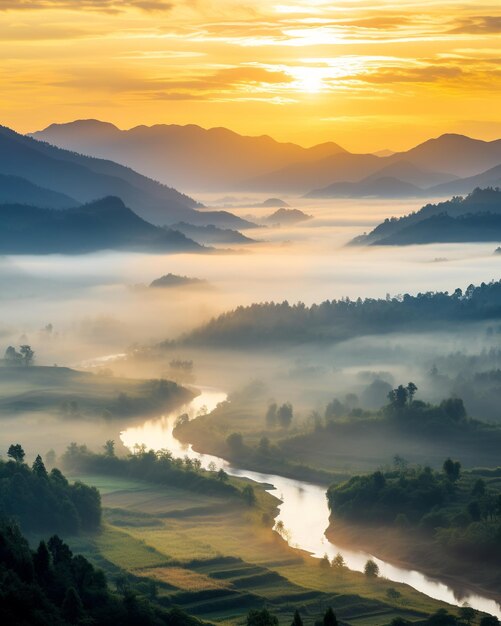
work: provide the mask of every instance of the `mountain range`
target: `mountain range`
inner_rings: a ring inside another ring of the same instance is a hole
[[[347,152],[335,143],[326,143],[308,149],[292,143],[280,143],[267,136],[255,137],[243,136],[224,128],[212,128],[207,130],[195,125],[180,126],[170,125],[138,126],[129,130],[121,130],[112,124],[95,120],[80,120],[66,124],[53,124],[44,130],[35,132],[31,136],[60,147],[103,158],[107,158],[131,167],[140,172],[164,183],[192,191],[211,191],[237,188],[236,183],[297,163],[315,162],[327,156]]]
[[[185,221],[202,226],[212,224],[227,228],[249,226],[248,222],[226,211],[201,211],[202,205],[187,195],[140,174],[129,168],[109,160],[81,155],[20,134],[4,126],[0,126],[0,202],[28,204],[40,207],[65,208],[91,202],[107,196],[117,196],[143,219],[159,225],[168,225],[178,221]]]
[[[282,192],[313,197],[393,197],[445,195],[471,192],[478,184],[472,177],[485,177],[490,186],[501,180],[495,168],[501,164],[501,140],[484,141],[457,134],[446,134],[424,142],[408,150],[394,153],[386,150],[376,154],[354,154],[331,142],[307,148],[291,143],[281,143],[269,137],[246,137],[224,128],[205,129],[192,125],[185,126],[171,125],[140,126],[122,131],[112,124],[95,120],[80,120],[64,124],[54,124],[31,135],[64,148],[120,162],[162,182],[179,188],[200,191]]]

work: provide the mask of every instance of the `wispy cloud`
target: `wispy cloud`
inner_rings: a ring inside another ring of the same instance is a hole
[[[173,3],[163,0],[0,0],[0,11],[29,10],[53,10],[62,9],[75,11],[88,10],[106,12],[118,12],[133,8],[139,9],[147,12],[170,11],[173,7]]]
[[[501,15],[496,16],[476,16],[458,20],[457,25],[449,31],[452,34],[476,34],[480,35],[487,34],[494,34],[501,33]]]

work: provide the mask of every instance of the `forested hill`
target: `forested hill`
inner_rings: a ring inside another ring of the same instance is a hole
[[[358,237],[352,241],[352,245],[400,245],[410,243],[418,243],[458,241],[483,241],[488,240],[488,234],[495,221],[495,229],[499,230],[497,217],[501,215],[501,189],[485,188],[487,189],[476,189],[466,197],[456,196],[449,200],[435,204],[427,204],[418,211],[399,218],[388,218],[368,234]],[[491,235],[491,240],[498,240],[498,233]]]
[[[387,299],[345,299],[328,301],[308,307],[301,303],[292,305],[287,302],[256,304],[246,307],[239,307],[212,320],[208,323],[181,337],[176,343],[186,345],[215,346],[235,348],[249,346],[267,346],[274,344],[295,344],[311,342],[332,343],[364,335],[405,331],[435,330],[455,322],[462,323],[496,319],[501,318],[501,281],[476,286],[470,285],[465,292],[457,288],[451,295],[447,292],[433,292],[421,293],[415,296],[407,294]],[[166,347],[173,342],[165,342]]]

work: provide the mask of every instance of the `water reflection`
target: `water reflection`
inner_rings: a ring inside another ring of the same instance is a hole
[[[366,552],[342,548],[329,541],[325,535],[329,522],[329,512],[324,488],[317,485],[273,475],[250,471],[234,467],[223,459],[207,454],[199,454],[193,450],[191,445],[184,445],[173,436],[173,429],[177,416],[182,413],[187,413],[191,420],[206,410],[210,412],[227,397],[225,393],[209,388],[200,388],[201,394],[190,403],[173,414],[144,422],[141,426],[129,428],[121,433],[121,440],[126,447],[132,450],[135,444],[143,444],[149,449],[159,450],[165,448],[169,450],[176,456],[196,458],[202,462],[202,466],[207,468],[210,463],[214,463],[218,469],[222,468],[230,475],[244,477],[270,485],[269,492],[281,499],[279,514],[276,521],[282,529],[281,533],[291,546],[301,548],[319,559],[326,555],[332,560],[337,553],[341,553],[348,567],[356,571],[363,571],[367,560],[371,557],[378,565],[382,576],[393,581],[407,584],[430,597],[458,606],[466,601],[473,608],[501,617],[501,606],[494,601],[458,588],[454,589],[417,571],[398,567],[374,557]]]

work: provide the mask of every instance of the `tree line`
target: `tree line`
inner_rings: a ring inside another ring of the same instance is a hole
[[[178,343],[193,345],[224,345],[232,347],[268,345],[272,343],[336,342],[363,335],[395,332],[405,328],[406,332],[426,329],[431,325],[479,321],[499,318],[501,313],[501,281],[494,281],[477,286],[471,285],[465,290],[458,288],[451,292],[428,292],[415,295],[405,294],[383,299],[366,298],[353,300],[349,298],[327,301],[309,307],[300,302],[296,304],[268,302],[239,307],[212,320],[207,324],[183,336]],[[171,346],[173,342],[166,342],[164,346]]]
[[[24,531],[77,533],[81,531],[94,531],[99,528],[101,521],[101,500],[98,490],[79,481],[70,483],[60,470],[55,468],[48,472],[40,455],[37,456],[31,467],[25,463],[25,452],[20,444],[11,444],[8,450],[9,461],[0,460],[0,516],[17,520]]]

